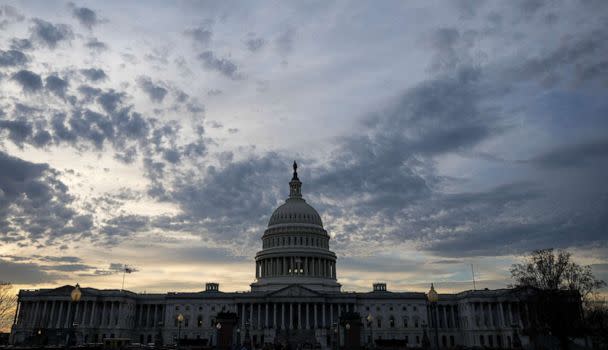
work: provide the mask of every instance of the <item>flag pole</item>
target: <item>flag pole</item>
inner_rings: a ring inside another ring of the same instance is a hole
[[[124,291],[124,286],[125,276],[126,270],[126,266],[127,265],[123,266],[123,271],[122,286],[121,291]]]
[[[474,271],[473,264],[471,264],[472,279],[473,283],[473,290],[476,290],[476,285]]]

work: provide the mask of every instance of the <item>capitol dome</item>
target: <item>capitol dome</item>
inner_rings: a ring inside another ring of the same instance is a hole
[[[252,291],[265,291],[276,290],[294,284],[304,285],[313,290],[332,291],[340,291],[340,285],[336,279],[336,254],[329,249],[330,237],[325,230],[319,213],[303,199],[301,191],[302,183],[298,178],[297,165],[294,161],[293,168],[293,177],[289,183],[290,191],[289,196],[282,205],[275,209],[270,217],[267,228],[262,236],[262,250],[256,254],[256,282],[252,283]]]
[[[323,226],[321,218],[317,211],[303,199],[288,198],[286,202],[277,208],[273,213],[269,221],[268,226],[269,227],[282,224],[311,224],[321,226]]]

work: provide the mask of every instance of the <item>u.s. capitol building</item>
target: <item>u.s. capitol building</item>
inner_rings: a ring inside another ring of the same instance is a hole
[[[344,348],[377,347],[412,348],[438,345],[441,349],[462,346],[513,348],[530,344],[529,330],[535,327],[539,319],[533,289],[469,290],[454,294],[437,294],[433,288],[427,293],[390,291],[384,283],[375,283],[370,292],[343,292],[338,281],[336,254],[330,250],[330,238],[317,211],[302,198],[301,184],[294,164],[293,177],[289,183],[290,193],[286,201],[273,212],[262,238],[262,248],[255,256],[255,279],[249,292],[222,292],[217,283],[207,283],[204,291],[160,294],[139,294],[124,290],[103,290],[85,287],[79,288],[77,298],[73,298],[75,287],[68,285],[54,289],[20,290],[10,341],[14,344],[65,344],[68,340],[73,344],[98,343],[108,339],[122,339],[133,343],[175,345],[179,340],[180,346],[231,348],[239,344],[258,346],[265,344],[289,344],[293,347],[333,349],[339,343]],[[574,296],[563,306],[572,308],[576,315],[581,301]]]

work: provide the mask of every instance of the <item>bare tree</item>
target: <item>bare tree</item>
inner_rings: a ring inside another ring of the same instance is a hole
[[[0,281],[0,331],[6,331],[11,327],[17,302],[17,297],[14,292],[12,284],[8,282],[4,282]]]
[[[524,262],[519,264],[513,264],[510,270],[512,277],[515,281],[515,286],[529,286],[545,290],[570,290],[579,292],[584,302],[587,302],[592,295],[594,291],[606,285],[605,281],[595,278],[589,265],[582,266],[572,261],[570,253],[564,250],[543,249],[533,251],[530,255],[526,257]]]

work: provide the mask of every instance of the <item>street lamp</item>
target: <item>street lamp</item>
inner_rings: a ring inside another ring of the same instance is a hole
[[[337,350],[339,350],[340,345],[339,342],[339,327],[338,323],[333,322],[332,327],[334,332],[334,336],[336,347]]]
[[[66,349],[69,349],[70,344],[74,328],[75,310],[77,302],[81,299],[82,293],[79,284],[77,283],[72,291],[71,290],[70,296],[72,304],[72,308],[71,306],[72,311],[70,317],[71,315],[71,322],[69,323],[70,327],[68,331],[68,335],[66,338]]]
[[[177,345],[177,349],[181,348],[180,347],[181,329],[181,325],[184,319],[184,318],[183,314],[179,313],[177,317],[178,323],[178,334]]]
[[[366,318],[370,327],[371,339],[371,346],[374,347],[375,347],[375,343],[373,333],[373,325],[374,317],[373,317],[370,312]]]
[[[236,329],[237,337],[237,346],[240,346],[241,341],[240,336],[240,332],[241,332],[240,328],[237,327]]]
[[[431,321],[434,325],[435,341],[435,349],[439,349],[438,325],[437,312],[436,314],[437,303],[439,299],[439,294],[435,291],[433,283],[432,282],[429,292],[427,293],[427,297],[430,304],[431,310]]]
[[[219,322],[217,322],[215,328],[217,329],[217,333],[216,340],[217,347],[219,350],[220,344],[220,331],[222,327],[221,323]]]

